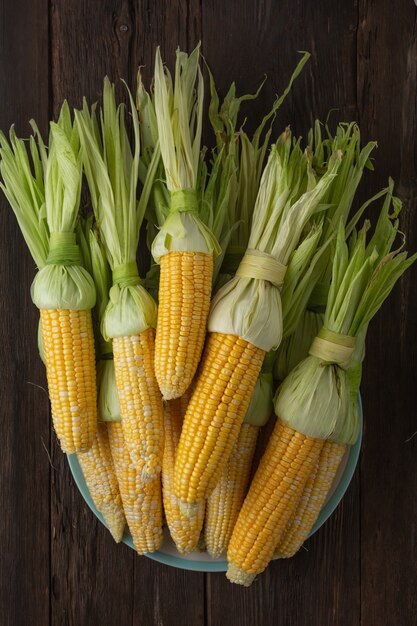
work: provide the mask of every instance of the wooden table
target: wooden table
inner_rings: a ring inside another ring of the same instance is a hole
[[[76,488],[51,431],[44,372],[36,351],[37,312],[31,302],[29,289],[35,270],[11,212],[1,197],[0,242],[0,620],[2,626],[90,625],[239,626],[413,625],[417,623],[417,437],[413,438],[417,427],[417,267],[402,280],[370,330],[362,389],[365,419],[364,439],[360,465],[343,503],[329,521],[294,559],[273,564],[249,590],[230,585],[223,575],[181,572],[136,556],[126,545],[117,546],[91,513]],[[28,119],[33,116],[44,131],[66,96],[71,105],[80,105],[82,96],[99,98],[105,73],[115,80],[122,76],[133,87],[138,66],[143,64],[145,79],[150,75],[156,45],[160,43],[164,57],[171,64],[177,44],[188,50],[199,40],[223,94],[233,78],[240,93],[256,90],[265,72],[269,78],[257,102],[250,109],[258,115],[267,111],[275,93],[282,91],[297,60],[296,50],[310,50],[312,58],[277,117],[276,132],[290,123],[296,133],[305,132],[316,116],[325,119],[330,109],[338,109],[331,119],[358,120],[365,140],[377,138],[376,172],[368,175],[361,197],[380,189],[392,175],[404,204],[402,227],[407,234],[409,250],[417,247],[416,187],[417,103],[417,10],[412,0],[228,0],[184,0],[167,2],[144,0],[0,0],[0,127],[5,130],[16,121],[18,133],[29,134]]]

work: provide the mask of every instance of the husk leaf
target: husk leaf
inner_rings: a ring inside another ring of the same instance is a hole
[[[273,256],[285,266],[290,256],[297,245],[306,224],[315,211],[319,209],[322,196],[337,173],[341,158],[340,152],[334,153],[327,171],[317,182],[313,174],[310,161],[302,152],[297,141],[292,147],[291,132],[287,129],[272,148],[261,182],[256,202],[248,248],[262,251]],[[219,332],[239,336],[266,351],[277,348],[282,340],[283,326],[282,309],[280,289],[268,281],[243,277],[235,277],[217,292],[213,300],[208,323],[209,332]]]
[[[324,327],[336,333],[357,337],[356,349],[350,361],[343,364],[327,362],[315,356],[307,356],[288,376],[278,390],[274,401],[276,414],[293,428],[309,436],[349,444],[355,443],[360,428],[357,404],[357,393],[359,389],[366,331],[370,320],[380,307],[400,276],[416,259],[417,255],[407,258],[407,253],[392,249],[398,229],[398,205],[394,200],[390,183],[373,237],[367,246],[366,236],[370,226],[367,222],[359,232],[353,231],[350,239],[347,243],[345,230],[341,222],[338,232],[329,297],[324,318]],[[394,205],[394,214],[392,219],[388,210]]]
[[[45,196],[46,218],[50,233],[73,233],[75,229],[79,210],[82,174],[82,165],[79,147],[79,138],[76,126],[72,122],[68,104],[64,101],[58,121],[50,123],[49,150],[45,165]],[[88,272],[80,265],[48,264],[40,269],[33,282],[31,290],[33,302],[40,309],[59,309],[82,310],[94,308],[96,298],[94,282]]]
[[[130,147],[125,122],[125,111],[123,105],[116,105],[114,87],[106,77],[104,82],[103,97],[103,107],[100,117],[100,135],[98,132],[94,106],[90,112],[85,102],[82,111],[76,111],[76,118],[79,129],[82,149],[82,156],[93,208],[111,269],[130,263],[135,263],[140,229],[151,190],[157,166],[157,156],[152,156],[139,203],[136,198],[138,178],[140,149],[139,121],[132,97],[128,90],[133,125],[135,146],[133,154]],[[156,304],[141,284],[132,285],[114,284],[110,291],[110,298],[102,318],[102,333],[106,341],[111,338],[139,334],[148,328],[156,325]]]

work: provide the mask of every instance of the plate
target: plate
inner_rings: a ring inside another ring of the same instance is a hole
[[[309,536],[315,533],[327,520],[335,510],[342,499],[351,481],[358,462],[362,437],[362,427],[363,417],[361,400],[359,396],[358,401],[361,426],[359,436],[355,445],[349,447],[340,465],[325,504]],[[225,558],[213,559],[204,552],[195,552],[185,555],[179,554],[169,535],[168,529],[165,529],[163,543],[160,549],[154,553],[145,555],[150,558],[167,565],[182,569],[203,572],[224,572],[228,569]],[[104,526],[105,524],[102,516],[94,505],[75,454],[67,456],[71,471],[78,488],[87,504]],[[122,542],[134,549],[131,534],[126,534]]]

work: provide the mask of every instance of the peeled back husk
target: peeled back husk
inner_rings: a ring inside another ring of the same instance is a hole
[[[91,309],[95,306],[96,298],[96,292],[93,279],[85,269],[78,265],[73,265],[67,266],[63,265],[47,264],[37,274],[32,284],[31,291],[32,299],[35,305],[40,309],[52,310],[56,309],[73,310],[87,310]]]
[[[106,341],[116,337],[132,336],[140,334],[149,328],[156,328],[157,314],[157,306],[155,301],[142,285],[126,286],[120,286],[116,283],[110,290],[110,299],[103,316],[101,327],[101,331],[103,336]]]
[[[294,333],[284,339],[278,349],[274,367],[274,376],[276,380],[283,381],[289,374],[308,354],[312,342],[322,327],[324,318],[323,314],[315,311],[305,310]]]
[[[151,250],[155,262],[159,263],[161,257],[170,252],[196,252],[219,255],[221,251],[219,244],[211,231],[194,212],[189,212],[175,211],[169,214],[165,222],[154,239]]]
[[[346,370],[335,364],[328,364],[316,357],[310,355],[302,361],[288,376],[279,388],[274,401],[275,413],[281,420],[292,428],[310,437],[351,445],[355,443],[359,434],[360,422],[356,394],[352,394],[349,382],[349,376]]]
[[[121,421],[120,412],[120,407],[116,383],[114,363],[112,358],[104,360],[100,360],[97,364],[98,405],[98,417],[100,421],[111,422],[117,422]]]
[[[213,300],[209,316],[208,327],[209,332],[217,332],[239,336],[261,349],[267,351],[276,349],[280,344],[282,337],[282,310],[281,297],[279,289],[267,281],[253,278],[235,277],[218,291]]]
[[[261,372],[257,380],[253,394],[245,417],[244,422],[253,426],[261,427],[265,425],[271,416],[273,409],[273,377],[271,372]]]

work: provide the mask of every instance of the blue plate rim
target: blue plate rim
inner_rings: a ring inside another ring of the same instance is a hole
[[[360,422],[360,430],[358,438],[356,442],[350,449],[348,460],[342,476],[334,492],[329,500],[322,510],[308,537],[311,537],[329,518],[334,512],[339,505],[346,492],[355,472],[358,462],[361,446],[363,430],[363,418],[362,401],[359,393],[358,399]],[[178,556],[163,553],[158,550],[154,553],[145,554],[145,556],[163,564],[190,571],[203,572],[225,572],[227,569],[227,561],[205,561],[191,560]],[[76,454],[67,455],[68,462],[71,472],[78,489],[89,507],[102,524],[106,527],[103,517],[94,504],[84,479]],[[133,542],[130,535],[125,535],[122,542],[134,549]]]

